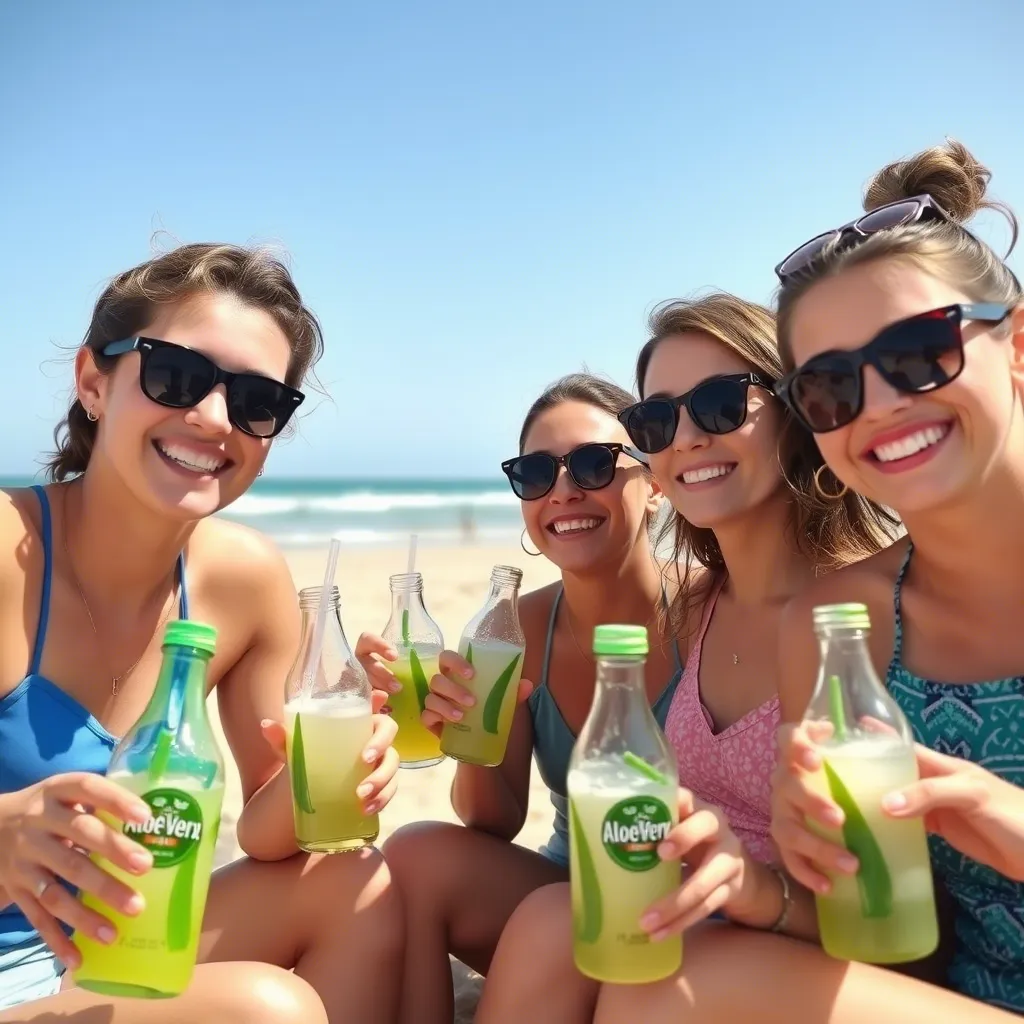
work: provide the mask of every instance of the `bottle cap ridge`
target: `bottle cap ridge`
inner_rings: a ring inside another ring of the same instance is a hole
[[[163,647],[173,646],[190,647],[204,651],[212,655],[216,652],[217,631],[215,627],[204,623],[192,620],[176,620],[168,623],[164,631]]]
[[[645,626],[615,624],[595,626],[593,642],[593,653],[598,656],[645,656],[649,651],[647,630]]]
[[[867,606],[861,603],[841,603],[816,606],[813,611],[813,619],[815,628],[819,630],[823,629],[836,628],[870,629],[870,621]]]

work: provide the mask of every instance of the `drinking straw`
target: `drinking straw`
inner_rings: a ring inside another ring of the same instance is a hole
[[[415,563],[417,543],[417,534],[413,533],[410,537],[407,565],[407,575],[413,575],[415,568]],[[403,644],[409,645],[409,609],[407,608],[402,611],[402,638]]]
[[[329,596],[333,588],[340,548],[340,541],[336,538],[331,539],[323,584],[319,598],[313,634],[311,639],[310,656],[307,664],[310,668],[304,680],[305,692],[307,696],[312,692],[320,661],[329,602]]]

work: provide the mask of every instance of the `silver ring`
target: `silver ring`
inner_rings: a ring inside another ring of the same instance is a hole
[[[45,892],[49,888],[53,881],[53,879],[46,879],[44,878],[37,882],[34,888],[34,897],[40,902]]]

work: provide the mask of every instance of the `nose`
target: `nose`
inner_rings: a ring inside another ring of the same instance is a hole
[[[557,467],[556,481],[548,496],[550,503],[558,505],[571,503],[583,499],[584,495],[563,464]]]
[[[710,444],[710,438],[693,420],[686,408],[679,408],[678,420],[672,446],[674,450],[681,452],[697,450],[706,447]]]
[[[212,390],[198,403],[186,411],[185,421],[198,427],[210,434],[225,434],[231,432],[231,427],[228,412],[226,388],[223,384],[219,384]]]
[[[863,400],[861,414],[866,420],[877,422],[909,407],[914,397],[895,388],[882,377],[872,365],[863,367]]]

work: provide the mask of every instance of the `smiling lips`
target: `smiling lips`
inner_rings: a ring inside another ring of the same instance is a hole
[[[699,484],[727,476],[735,469],[737,463],[723,463],[725,464],[702,465],[685,471],[676,478],[685,485],[692,485]]]
[[[952,424],[948,423],[931,424],[881,443],[873,443],[865,452],[880,463],[891,463],[906,459],[936,445],[949,434]]]
[[[192,447],[171,442],[155,441],[154,446],[165,459],[182,468],[201,475],[211,475],[215,474],[230,464],[230,460],[223,456],[207,452],[198,451]]]
[[[605,519],[594,517],[578,517],[576,518],[563,518],[555,520],[547,525],[546,530],[560,537],[576,535],[587,533],[601,526]]]

